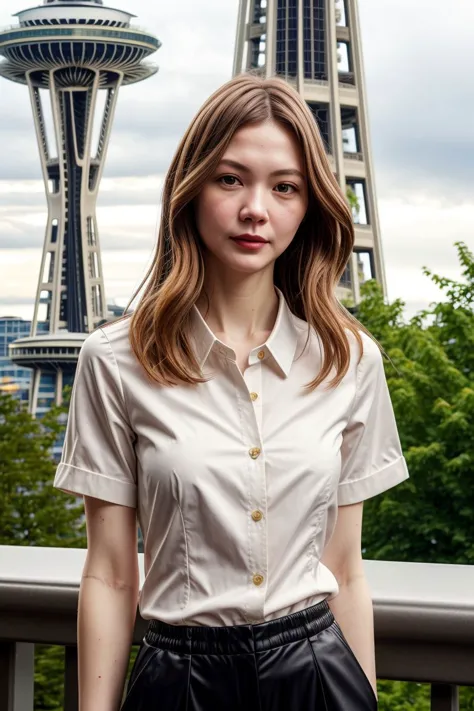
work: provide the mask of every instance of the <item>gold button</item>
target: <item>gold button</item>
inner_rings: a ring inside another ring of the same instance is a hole
[[[258,394],[254,392],[252,392],[251,394],[250,392],[250,397],[252,401],[254,401],[258,399]]]
[[[262,350],[258,352],[258,357],[260,360],[264,359],[265,356],[265,352]]]
[[[257,574],[253,576],[253,581],[254,585],[259,586],[264,582],[264,579],[262,575],[258,574]]]
[[[249,450],[249,454],[252,459],[257,459],[261,452],[261,449],[257,447],[256,447]]]
[[[256,510],[252,513],[252,517],[255,522],[258,522],[262,520],[263,516],[262,512],[260,510]]]

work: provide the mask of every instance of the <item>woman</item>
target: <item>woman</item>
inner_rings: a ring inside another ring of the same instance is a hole
[[[80,711],[117,711],[127,670],[139,585],[136,548],[136,516],[144,538],[145,578],[140,597],[140,613],[149,623],[127,687],[123,711],[258,711],[370,711],[377,708],[372,605],[361,558],[362,502],[408,478],[377,344],[336,299],[335,289],[352,252],[354,236],[351,213],[328,162],[317,126],[303,99],[283,80],[240,75],[224,85],[204,103],[179,145],[165,181],[162,218],[156,255],[141,287],[148,282],[135,312],[88,335],[79,358],[63,457],[54,486],[85,497],[89,551],[81,583],[78,624]]]

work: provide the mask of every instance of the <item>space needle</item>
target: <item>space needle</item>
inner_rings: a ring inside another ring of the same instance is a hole
[[[161,46],[159,40],[147,32],[131,25],[133,14],[104,6],[102,0],[45,0],[42,5],[17,13],[19,25],[0,32],[0,76],[28,86],[33,112],[48,207],[48,218],[30,337],[17,340],[10,348],[11,359],[18,365],[33,369],[30,394],[29,409],[34,416],[40,415],[45,405],[44,394],[51,385],[56,403],[61,405],[63,386],[72,383],[80,349],[87,334],[108,318],[96,210],[99,185],[103,171],[120,86],[145,80],[157,71],[157,67],[144,60]],[[43,101],[45,93],[51,103],[53,130],[47,125]],[[93,146],[93,132],[96,114],[100,128]],[[100,115],[98,103],[99,90],[106,92]]]

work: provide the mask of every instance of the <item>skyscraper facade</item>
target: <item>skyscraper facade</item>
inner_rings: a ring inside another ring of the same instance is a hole
[[[319,127],[333,171],[344,193],[350,196],[355,226],[355,250],[338,288],[338,297],[356,305],[360,299],[360,285],[367,279],[376,278],[386,292],[386,284],[372,161],[360,30],[357,0],[240,0],[233,71],[234,75],[244,71],[251,71],[267,77],[278,75],[294,86],[306,101]]]
[[[0,32],[0,76],[27,85],[31,101],[48,206],[48,217],[33,319],[29,336],[11,344],[10,351],[12,361],[19,366],[33,368],[29,406],[32,413],[37,414],[43,379],[54,382],[55,402],[60,405],[63,385],[72,383],[80,349],[86,335],[108,319],[96,209],[99,186],[103,171],[120,87],[143,80],[155,73],[158,68],[143,61],[160,47],[160,41],[147,32],[132,26],[130,13],[105,7],[102,0],[44,0],[42,5],[18,13],[19,26]],[[93,140],[101,90],[106,94],[98,124],[97,142]],[[49,130],[45,109],[45,95],[49,104],[54,130]],[[46,332],[37,328],[40,322],[46,324]]]
[[[31,369],[20,367],[11,361],[9,354],[9,346],[17,340],[21,338],[29,336],[31,329],[31,322],[14,316],[5,316],[0,318],[0,393],[7,393],[15,397],[26,405],[28,404],[31,374]],[[45,324],[40,323],[38,326],[40,333],[44,328]]]

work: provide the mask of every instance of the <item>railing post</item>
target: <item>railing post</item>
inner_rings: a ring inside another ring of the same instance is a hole
[[[431,711],[459,711],[459,690],[457,686],[446,684],[437,684],[433,683],[431,686]]]
[[[1,642],[0,647],[0,709],[7,711],[33,711],[34,705],[34,644],[9,642]]]
[[[77,646],[65,646],[65,675],[64,698],[64,711],[78,711],[78,665]]]

